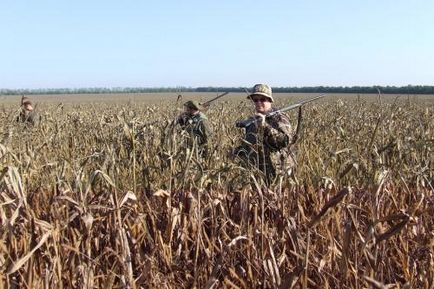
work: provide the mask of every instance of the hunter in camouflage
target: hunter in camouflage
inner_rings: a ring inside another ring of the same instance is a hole
[[[184,112],[178,117],[176,122],[180,125],[182,129],[188,133],[189,137],[188,145],[191,149],[194,145],[197,147],[199,155],[206,158],[208,151],[208,141],[211,134],[211,130],[206,115],[201,111],[202,107],[198,102],[194,101],[187,101],[184,105]]]
[[[21,101],[21,109],[20,114],[17,118],[17,122],[19,122],[31,125],[37,125],[39,122],[39,117],[37,113],[34,109],[32,102],[28,97],[22,96]]]
[[[265,174],[268,183],[272,182],[277,174],[291,174],[294,164],[294,160],[290,151],[290,145],[293,133],[289,118],[282,112],[266,118],[266,114],[276,110],[272,107],[273,99],[271,87],[265,84],[258,84],[253,87],[253,92],[247,97],[254,102],[256,114],[252,117],[257,119],[245,128],[245,135],[242,145],[235,149],[235,155],[239,157],[246,166],[252,166],[257,168]]]

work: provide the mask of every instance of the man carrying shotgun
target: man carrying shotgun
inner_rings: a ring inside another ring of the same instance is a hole
[[[204,108],[196,101],[187,101],[184,105],[184,112],[177,117],[176,123],[180,125],[183,130],[189,134],[189,139],[188,144],[190,148],[196,145],[197,147],[199,156],[206,157],[208,152],[208,141],[211,134],[211,130],[206,115],[200,111]]]
[[[220,98],[228,94],[230,92],[226,92],[221,94],[214,98],[203,103],[199,103],[196,101],[187,101],[184,105],[184,112],[178,116],[175,123],[180,125],[183,130],[188,132],[189,136],[189,140],[188,144],[190,148],[196,143],[200,157],[206,157],[208,153],[208,144],[209,138],[212,132],[208,120],[207,116],[202,112],[208,108],[209,108],[210,104]]]
[[[276,176],[277,172],[290,175],[295,165],[295,160],[291,152],[290,148],[297,140],[301,124],[301,106],[325,96],[323,94],[288,106],[281,109],[276,109],[272,108],[273,99],[271,87],[264,84],[258,84],[253,87],[253,92],[248,95],[248,98],[252,100],[255,106],[256,113],[254,117],[236,123],[237,127],[245,128],[246,133],[242,145],[235,149],[234,154],[242,159],[244,163],[249,166],[255,166],[265,174],[268,184],[270,184]],[[284,112],[297,108],[299,109],[297,129],[294,135],[288,118]]]
[[[290,173],[294,165],[294,161],[289,150],[289,146],[293,136],[293,131],[288,117],[282,113],[277,113],[271,116],[267,117],[267,115],[277,110],[272,107],[273,99],[271,87],[265,84],[257,84],[253,87],[253,91],[248,95],[248,99],[251,99],[255,108],[255,116],[249,119],[237,123],[237,127],[245,127],[245,135],[242,145],[238,147],[234,150],[234,154],[241,159],[246,166],[254,166],[264,173],[269,184],[276,176],[276,165],[278,166],[278,170]]]

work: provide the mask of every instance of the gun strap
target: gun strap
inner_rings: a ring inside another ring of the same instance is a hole
[[[298,141],[300,133],[302,126],[302,106],[299,107],[298,116],[296,132],[293,137],[291,145],[293,145]]]

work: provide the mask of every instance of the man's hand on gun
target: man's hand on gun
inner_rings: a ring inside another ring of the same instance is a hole
[[[265,127],[266,121],[266,115],[261,113],[256,113],[255,116],[257,119],[257,125],[260,127]]]

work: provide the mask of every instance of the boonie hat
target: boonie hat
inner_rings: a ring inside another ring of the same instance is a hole
[[[272,96],[272,90],[270,86],[265,84],[256,84],[253,88],[252,92],[250,94],[247,98],[251,99],[253,95],[261,95],[266,97],[270,99],[270,102],[274,102],[274,100]]]
[[[185,107],[196,110],[201,110],[202,108],[202,107],[197,101],[193,101],[191,100],[184,103],[184,105]]]

